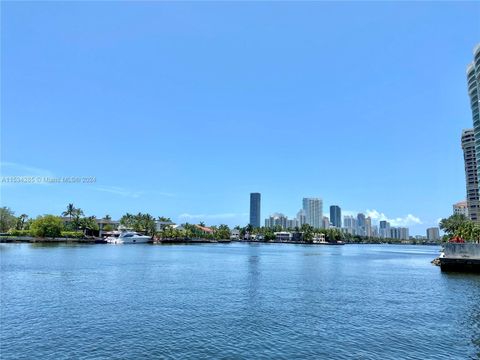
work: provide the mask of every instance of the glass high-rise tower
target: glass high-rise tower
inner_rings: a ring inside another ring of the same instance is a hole
[[[259,193],[251,193],[250,196],[250,220],[249,224],[254,227],[256,228],[260,227],[261,211],[261,194]]]
[[[336,205],[332,205],[331,207],[330,205],[330,221],[333,227],[340,228],[342,227],[341,213],[341,209],[340,207]]]
[[[468,92],[470,99],[474,131],[475,141],[475,153],[480,155],[480,121],[479,106],[480,88],[479,90],[480,82],[480,42],[474,49],[474,59],[467,67],[467,80]],[[480,156],[476,156],[477,167],[477,177],[480,178],[480,174],[478,172],[480,172]]]

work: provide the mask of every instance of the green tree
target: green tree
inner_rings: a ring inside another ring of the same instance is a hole
[[[461,227],[465,225],[465,224],[470,221],[464,215],[460,214],[456,214],[446,218],[442,219],[439,224],[440,228],[441,229],[447,234],[450,236],[457,236],[457,233]]]
[[[25,230],[25,226],[26,222],[28,219],[28,215],[24,214],[21,214],[16,220],[16,224],[15,228],[18,230]]]
[[[139,212],[136,216],[128,213],[122,216],[120,220],[120,224],[125,227],[139,232],[143,232],[147,235],[154,236],[156,231],[156,224],[155,219],[152,215]]]
[[[140,219],[142,231],[144,231],[146,235],[154,236],[156,229],[156,224],[155,219],[152,215],[148,214],[142,214]]]
[[[72,218],[75,214],[76,213],[76,209],[74,205],[75,204],[69,203],[71,204],[68,204],[67,208],[62,214],[62,216],[68,216],[71,221],[72,219]]]
[[[60,236],[63,229],[63,222],[61,218],[53,215],[43,215],[45,216],[40,216],[35,219],[32,223],[30,228],[32,233],[36,236],[43,237],[49,237],[54,238]]]
[[[125,227],[131,229],[133,229],[135,220],[133,215],[129,213],[127,213],[121,217],[120,220],[120,224]]]
[[[314,235],[315,233],[314,229],[311,225],[307,224],[303,224],[300,229],[303,234],[303,238],[305,242],[313,242]]]
[[[463,215],[456,214],[441,220],[439,226],[447,235],[443,238],[448,241],[448,240],[454,237],[459,237],[467,241],[473,241],[478,242],[480,239],[480,226],[467,218]]]
[[[215,238],[219,240],[222,239],[229,239],[231,234],[230,228],[226,225],[224,224],[222,224],[216,229],[215,234]]]
[[[9,230],[14,228],[16,224],[17,219],[14,215],[14,212],[7,207],[3,207],[1,208],[0,209],[0,232],[6,232]]]
[[[95,216],[89,216],[91,217],[86,217],[78,219],[78,229],[79,229],[83,230],[84,234],[86,234],[88,230],[93,231],[98,231],[99,229]]]

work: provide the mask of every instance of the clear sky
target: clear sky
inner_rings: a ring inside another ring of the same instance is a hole
[[[304,196],[323,197],[325,214],[331,204],[338,204],[344,211],[373,213],[379,219],[381,213],[398,225],[409,225],[413,234],[419,234],[452,212],[452,204],[465,198],[463,159],[460,144],[461,129],[472,126],[465,71],[475,45],[480,41],[480,3],[470,2],[354,2],[204,2],[43,2],[1,2],[1,159],[3,176],[96,177],[94,184],[1,184],[1,203],[19,214],[61,213],[72,202],[88,215],[120,217],[124,213],[148,212],[155,216],[168,216],[177,221],[237,224],[248,223],[249,192],[262,192],[262,219],[276,210],[294,217]]]

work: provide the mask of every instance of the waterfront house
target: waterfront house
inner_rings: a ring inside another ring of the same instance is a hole
[[[231,233],[230,239],[233,240],[239,240],[240,238],[240,230],[238,229],[233,229],[232,228]]]
[[[203,234],[204,235],[212,235],[214,234],[214,230],[208,227],[199,225],[195,225]]]
[[[292,241],[292,233],[288,232],[274,232],[276,241],[283,242],[288,242]]]

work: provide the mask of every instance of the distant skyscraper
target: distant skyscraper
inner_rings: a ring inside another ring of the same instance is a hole
[[[302,208],[297,214],[296,219],[297,217],[298,226],[300,227],[305,224],[306,224],[306,217],[305,212]]]
[[[427,234],[427,239],[430,241],[436,241],[440,240],[440,236],[439,229],[438,227],[431,227],[433,228],[429,228],[426,230]]]
[[[296,229],[294,228],[299,227],[298,221],[295,217],[294,219],[287,219],[286,224],[286,228],[289,229]]]
[[[476,222],[480,220],[479,213],[480,208],[479,195],[479,188],[477,170],[477,164],[478,160],[476,154],[476,145],[474,145],[480,141],[475,139],[474,131],[472,129],[463,130],[461,140],[464,157],[467,202],[468,212],[468,216],[471,220]]]
[[[356,218],[352,217],[354,216],[346,215],[348,216],[344,216],[343,226],[347,233],[354,235],[356,234]]]
[[[341,209],[340,207],[336,205],[332,205],[331,207],[330,205],[330,221],[333,227],[340,228],[342,227],[341,214]]]
[[[390,229],[390,225],[388,221],[382,220],[379,224],[379,236],[382,238],[390,238],[391,236]]]
[[[322,228],[323,212],[323,204],[322,199],[316,198],[303,198],[303,209],[305,213],[306,223],[316,228]]]
[[[366,218],[364,214],[363,213],[359,213],[357,216],[357,235],[364,236],[366,236],[365,229],[365,220]]]
[[[259,193],[251,193],[250,196],[250,225],[256,228],[260,227],[261,211],[261,194]]]
[[[480,86],[480,43],[475,46],[473,53],[474,55],[474,59],[467,67],[467,84],[468,94],[470,98],[471,109],[472,113],[472,118],[474,127],[475,145],[474,149],[476,154],[480,154],[480,116],[479,112]],[[480,171],[480,156],[476,157],[477,171]],[[480,175],[477,173],[477,178],[480,178]]]
[[[322,228],[326,229],[330,228],[330,219],[328,217],[324,216],[322,222]]]
[[[373,235],[372,230],[372,222],[370,217],[366,217],[365,220],[365,236],[370,237],[374,236]]]
[[[391,227],[390,230],[390,234],[389,238],[393,239],[402,240],[408,240],[409,238],[409,229],[404,227]]]
[[[279,213],[275,213],[269,216],[269,218],[265,219],[265,227],[272,228],[279,226],[283,229],[287,229],[287,224],[288,218],[283,214]]]

